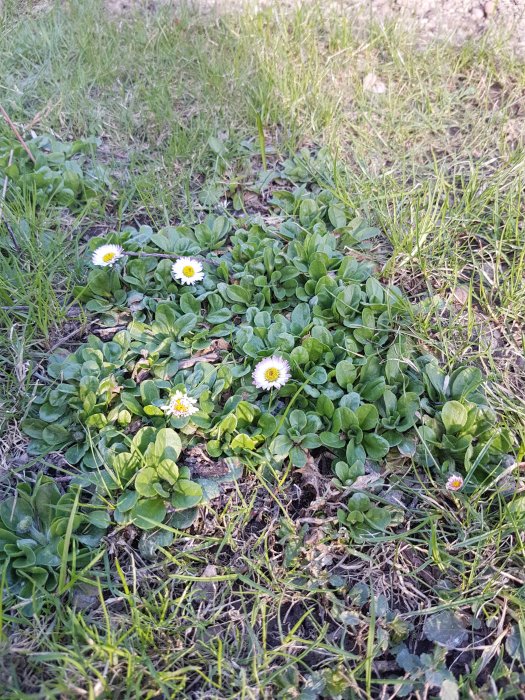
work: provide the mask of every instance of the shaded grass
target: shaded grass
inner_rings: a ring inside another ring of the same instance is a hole
[[[422,49],[398,27],[365,26],[309,4],[289,14],[275,9],[206,20],[189,11],[144,13],[109,20],[98,1],[61,3],[35,16],[19,16],[8,2],[0,39],[0,82],[4,107],[22,125],[41,112],[40,130],[50,129],[64,137],[102,136],[101,155],[121,180],[117,194],[108,193],[106,215],[109,226],[145,221],[156,225],[199,216],[203,186],[216,185],[224,198],[231,182],[245,192],[255,188],[263,147],[267,161],[304,145],[323,144],[336,156],[338,166],[313,175],[382,229],[386,239],[372,254],[389,277],[419,302],[411,332],[452,364],[460,360],[481,362],[490,377],[494,403],[523,443],[525,414],[522,400],[525,302],[523,208],[523,66],[499,44],[483,40],[458,48],[439,42]],[[405,495],[408,529],[373,546],[354,547],[333,529],[334,503],[314,507],[297,477],[271,495],[252,477],[207,511],[193,535],[184,534],[162,562],[146,565],[135,551],[133,530],[116,531],[108,542],[100,591],[89,571],[79,593],[49,599],[49,612],[21,626],[3,610],[0,668],[11,697],[206,697],[294,697],[321,673],[336,697],[339,682],[351,697],[375,697],[408,683],[385,650],[410,624],[413,653],[431,651],[420,630],[427,613],[451,608],[479,622],[478,633],[446,662],[458,679],[461,697],[512,697],[523,672],[519,655],[510,660],[503,645],[523,614],[522,533],[501,495],[481,490],[470,499],[444,497],[428,473],[389,463],[394,486]],[[60,211],[29,211],[26,202],[14,202],[4,212],[14,227],[24,218],[28,228],[17,232],[18,251],[3,226],[0,231],[0,332],[0,370],[4,419],[21,415],[44,358],[68,316],[72,286],[82,273],[80,236],[93,223],[101,223],[98,213],[86,212],[76,221],[65,221]],[[359,606],[351,592],[356,582],[372,585],[376,598]],[[386,85],[381,95],[365,91],[362,79],[372,72]],[[380,593],[397,613],[391,621],[382,613]]]
[[[97,697],[175,697],[179,691],[185,697],[294,697],[293,690],[323,679],[333,688],[352,689],[356,697],[376,697],[383,689],[390,694],[415,680],[388,671],[397,665],[385,661],[386,644],[392,648],[410,632],[412,652],[431,651],[420,630],[426,616],[445,610],[459,611],[477,630],[459,650],[449,653],[447,666],[456,664],[462,693],[489,691],[494,681],[505,697],[512,697],[519,664],[508,666],[501,643],[504,621],[517,623],[524,612],[519,590],[521,573],[513,564],[523,553],[504,503],[499,496],[480,493],[473,502],[459,496],[452,505],[436,501],[436,491],[426,479],[422,484],[400,470],[393,482],[410,504],[406,532],[378,538],[377,544],[356,545],[329,526],[329,516],[337,504],[327,504],[323,520],[313,518],[295,479],[271,495],[250,475],[240,487],[232,487],[199,522],[191,537],[184,533],[162,561],[146,564],[133,546],[133,532],[128,528],[109,539],[103,589],[86,582],[69,602],[50,597],[51,615],[41,615],[16,631],[11,648],[6,647],[2,661],[15,697],[15,688],[44,697],[82,696],[84,690]],[[445,653],[435,652],[435,668],[444,662]],[[10,630],[10,619],[4,615],[4,630]],[[375,595],[371,600],[366,586],[372,586]]]

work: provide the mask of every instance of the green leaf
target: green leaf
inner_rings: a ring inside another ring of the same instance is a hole
[[[183,510],[194,506],[201,502],[203,493],[201,485],[191,480],[182,478],[178,480],[170,501],[173,507],[178,510]]]
[[[130,511],[134,507],[137,502],[139,498],[139,494],[135,491],[126,491],[121,495],[117,501],[117,507],[121,512],[125,512]]]
[[[11,531],[22,532],[26,531],[30,527],[33,516],[33,510],[30,504],[25,500],[19,497],[10,497],[0,502],[0,517],[5,526]]]
[[[183,510],[177,511],[170,514],[167,524],[172,528],[181,530],[189,528],[195,520],[198,514],[198,508],[194,507]]]
[[[58,448],[71,440],[71,433],[65,428],[58,424],[50,424],[42,431],[42,436],[45,442],[49,445]]]
[[[363,436],[363,445],[367,454],[371,459],[376,461],[381,459],[386,456],[390,449],[389,441],[378,435],[373,433],[368,433]]]
[[[348,510],[351,511],[365,512],[369,510],[371,503],[370,499],[367,495],[363,493],[357,492],[352,495],[348,502]]]
[[[94,510],[86,513],[85,516],[88,522],[95,527],[99,529],[106,530],[110,526],[111,522],[110,516],[106,511],[100,510]]]
[[[429,380],[432,387],[437,391],[440,396],[444,395],[445,389],[445,385],[446,375],[444,371],[440,369],[432,362],[431,362],[426,365],[425,369],[425,373]]]
[[[152,405],[146,405],[143,409],[146,416],[162,416],[164,415],[164,411],[160,408],[156,406]],[[121,422],[120,419],[120,415],[119,418],[119,422]]]
[[[297,446],[293,446],[290,451],[289,456],[292,463],[295,467],[301,468],[305,466],[307,461],[307,454],[304,450]]]
[[[355,409],[355,414],[358,420],[360,428],[364,431],[369,431],[374,429],[377,425],[379,420],[379,416],[377,408],[372,404],[364,404]]]
[[[194,328],[196,326],[199,319],[196,315],[192,313],[188,313],[183,315],[178,318],[174,325],[173,330],[174,335],[178,337],[188,335]]]
[[[200,315],[200,302],[194,297],[192,293],[187,292],[182,294],[179,298],[179,303],[180,307],[184,314]]]
[[[285,435],[278,435],[271,443],[269,448],[272,453],[278,457],[284,458],[288,455],[290,451],[293,446],[293,442]]]
[[[266,437],[271,437],[275,433],[277,425],[276,419],[271,414],[267,413],[263,413],[260,417],[258,421],[258,426],[262,434]]]
[[[133,415],[143,416],[144,414],[143,408],[136,398],[131,394],[127,392],[122,392],[120,395],[120,399],[122,403]]]
[[[319,415],[324,416],[330,419],[333,415],[335,408],[333,401],[325,395],[321,395],[317,400],[316,405],[316,409]]]
[[[314,433],[308,433],[301,438],[300,445],[302,449],[306,449],[308,450],[317,448],[321,446],[321,441],[318,435]]]
[[[310,384],[317,385],[322,385],[326,384],[327,380],[327,373],[325,369],[320,366],[316,366],[312,370],[308,372],[307,379]]]
[[[138,527],[145,530],[153,529],[163,522],[166,514],[166,507],[162,498],[158,497],[138,500],[131,510],[131,521]]]
[[[290,412],[288,419],[290,426],[300,433],[305,427],[307,423],[307,417],[303,410],[295,409]]]
[[[462,404],[457,401],[448,401],[443,407],[441,414],[441,418],[447,432],[455,433],[462,429],[467,422],[468,414],[467,409]]]
[[[148,498],[154,497],[156,495],[156,491],[153,485],[158,479],[156,470],[152,467],[145,467],[138,472],[134,481],[135,488],[139,495]]]
[[[290,354],[290,358],[296,365],[301,366],[305,365],[310,361],[309,353],[306,347],[299,346],[294,348]]]
[[[144,404],[153,404],[160,399],[160,393],[155,381],[151,380],[144,380],[140,385],[140,392],[141,398]]]
[[[22,429],[24,433],[30,437],[38,439],[42,439],[43,431],[48,426],[47,422],[43,420],[33,419],[30,418],[23,421],[22,425]]]
[[[352,318],[357,314],[361,300],[361,291],[359,285],[355,284],[348,285],[339,292],[336,297],[333,304],[335,311],[343,318]]]
[[[256,447],[256,443],[248,434],[240,433],[234,437],[230,445],[231,449],[236,450],[236,449],[247,450],[254,450]]]
[[[453,398],[462,399],[468,399],[469,395],[477,389],[483,382],[483,376],[479,368],[471,366],[471,367],[460,368],[460,369],[453,372],[450,379],[450,394]]]
[[[232,312],[227,308],[223,308],[211,312],[206,315],[206,322],[214,325],[224,323],[229,320],[232,316]]]
[[[384,531],[389,525],[391,521],[391,515],[389,511],[385,508],[379,507],[373,507],[368,510],[367,514],[367,524],[373,528],[380,531]]]
[[[33,493],[33,506],[44,527],[49,527],[56,514],[56,505],[59,501],[60,497],[60,491],[54,482],[44,477],[40,477],[35,486]]]
[[[343,228],[346,224],[346,217],[344,209],[341,205],[333,204],[328,207],[328,217],[330,222],[334,228]]]
[[[467,639],[468,634],[462,619],[451,610],[447,610],[427,616],[423,625],[423,631],[427,639],[440,645],[450,650],[462,647]]]
[[[252,295],[250,291],[239,285],[228,285],[226,288],[226,293],[229,300],[238,303],[249,305],[251,301],[251,297]]]
[[[154,448],[154,453],[157,460],[169,459],[176,462],[182,450],[182,444],[179,436],[172,428],[163,428],[158,431],[156,436]]]
[[[304,334],[311,320],[311,313],[310,306],[306,303],[299,303],[293,310],[291,316],[291,322],[290,329],[292,334],[299,336]]]
[[[345,484],[350,472],[349,465],[343,461],[338,461],[333,468],[334,472],[342,483]]]
[[[164,327],[166,333],[175,334],[175,330],[177,319],[177,313],[175,305],[169,302],[160,302],[157,306],[155,313],[155,320]]]
[[[325,277],[327,273],[327,269],[325,263],[320,259],[316,259],[312,261],[309,267],[309,273],[310,277],[314,280],[319,280]]]
[[[48,403],[44,403],[39,410],[39,416],[41,420],[49,423],[53,423],[59,419],[66,411],[67,407],[68,406],[64,403],[58,406],[53,406]]]
[[[345,446],[345,441],[338,436],[334,433],[326,431],[320,432],[319,438],[322,444],[327,447],[334,449],[339,449]]]
[[[339,385],[344,389],[352,385],[356,377],[357,372],[356,368],[350,360],[341,360],[336,366],[336,380]]]
[[[299,218],[301,225],[305,227],[309,227],[313,222],[316,218],[318,214],[318,207],[316,202],[312,199],[305,199],[300,203],[299,214]]]
[[[179,477],[179,470],[177,464],[173,461],[169,459],[164,459],[158,464],[157,471],[157,477],[171,484],[174,485]]]

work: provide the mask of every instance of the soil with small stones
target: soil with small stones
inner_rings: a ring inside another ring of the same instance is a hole
[[[509,36],[509,43],[519,53],[525,55],[525,0],[340,0],[323,4],[324,8],[349,15],[358,22],[399,20],[404,28],[415,30],[422,43],[437,39],[450,39],[456,43],[477,38],[490,31],[504,31]],[[137,10],[154,11],[161,7],[167,7],[176,10],[182,6],[189,7],[197,13],[227,13],[245,6],[253,11],[271,5],[275,0],[259,0],[253,3],[242,0],[195,0],[189,3],[178,0],[106,0],[106,8],[116,16]],[[300,0],[285,0],[277,5],[291,8],[302,4]]]

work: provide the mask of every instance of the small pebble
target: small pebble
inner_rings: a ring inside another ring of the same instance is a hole
[[[363,90],[377,94],[382,94],[386,92],[386,87],[385,83],[378,78],[374,73],[368,73],[363,80]]]
[[[475,7],[471,12],[471,17],[476,20],[483,20],[485,15],[483,9],[480,7]]]

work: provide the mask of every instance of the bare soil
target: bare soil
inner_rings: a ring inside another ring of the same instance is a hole
[[[416,31],[423,43],[436,38],[449,39],[457,43],[476,38],[488,32],[505,32],[516,51],[525,54],[525,0],[338,0],[326,3],[327,6],[352,15],[358,20],[366,21],[370,20],[383,21],[398,20]],[[123,13],[139,10],[153,11],[162,6],[178,10],[183,4],[198,13],[219,13],[232,11],[244,5],[254,10],[271,4],[273,0],[258,0],[252,3],[245,0],[135,0],[105,0],[108,11],[117,16]],[[292,7],[304,4],[299,0],[282,0],[280,5]]]

